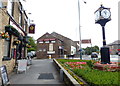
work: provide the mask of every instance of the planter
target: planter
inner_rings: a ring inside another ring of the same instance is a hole
[[[88,86],[88,84],[84,81],[71,71],[63,68],[54,58],[53,61],[56,67],[60,73],[60,77],[63,76],[62,77],[61,81],[62,79],[65,83],[66,84],[69,86]],[[79,82],[74,79],[75,78],[79,78],[81,82],[77,83]],[[61,74],[62,74],[63,75],[61,75]]]
[[[116,63],[106,64],[96,63],[94,64],[94,68],[97,69],[105,71],[120,71],[120,67],[117,62]]]

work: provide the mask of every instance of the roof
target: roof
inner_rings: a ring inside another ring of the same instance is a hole
[[[71,40],[71,39],[64,36],[55,32],[53,32],[50,34],[57,38],[63,41],[65,40],[63,39],[66,39],[72,41],[74,40]]]
[[[108,46],[115,45],[120,45],[120,40],[117,40],[112,43],[108,44]]]

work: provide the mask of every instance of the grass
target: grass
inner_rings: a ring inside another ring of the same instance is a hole
[[[61,64],[63,65],[61,66],[65,66],[63,67],[72,71],[78,76],[85,80],[90,86],[100,86],[98,85],[103,86],[103,85],[107,86],[120,86],[120,80],[119,76],[120,72],[115,71],[117,72],[100,71],[102,70],[93,69],[93,68],[95,61],[89,60],[80,60],[66,59],[57,59],[57,61]],[[74,64],[69,65],[65,63],[67,62],[84,62],[88,63],[85,65],[81,65],[85,67],[83,68],[78,68],[75,66],[70,66]]]

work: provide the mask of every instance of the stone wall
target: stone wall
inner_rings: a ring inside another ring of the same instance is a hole
[[[7,61],[3,61],[3,65],[6,65],[7,71],[9,75],[12,71],[13,73],[13,69],[15,66],[15,59],[14,59]]]

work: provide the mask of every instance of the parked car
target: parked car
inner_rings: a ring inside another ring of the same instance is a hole
[[[96,52],[92,52],[91,57],[92,58],[98,58],[98,54]]]
[[[31,52],[34,58],[36,56],[36,52],[35,51],[31,51]]]
[[[28,58],[32,58],[33,56],[34,55],[30,52],[28,52],[27,56]]]
[[[120,52],[118,52],[118,56],[120,56]]]

